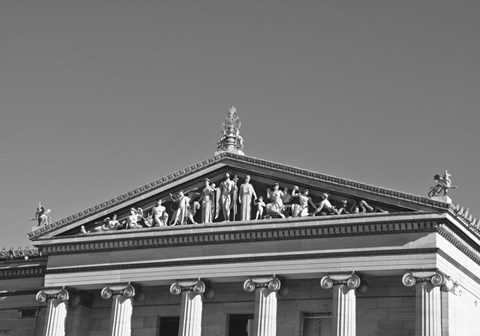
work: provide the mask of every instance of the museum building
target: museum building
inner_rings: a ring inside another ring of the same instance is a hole
[[[446,193],[451,186],[448,173],[436,177],[437,183],[428,197],[417,196],[251,157],[244,155],[238,115],[233,107],[228,111],[215,156],[51,224],[46,210],[40,205],[37,212],[38,227],[28,235],[35,249],[2,251],[0,262],[0,335],[37,336],[69,335],[74,336],[276,336],[372,336],[430,336],[451,335],[472,336],[480,334],[480,257],[479,222],[465,209],[452,203]]]

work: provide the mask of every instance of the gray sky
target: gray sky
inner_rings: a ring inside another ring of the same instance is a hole
[[[1,245],[7,247],[30,244],[25,236],[35,222],[28,222],[40,200],[52,211],[53,220],[59,220],[213,155],[226,112],[231,105],[236,105],[242,123],[247,155],[415,194],[426,195],[436,173],[448,168],[458,189],[451,192],[453,201],[471,209],[474,215],[480,216],[479,198],[480,180],[476,174],[479,166],[480,46],[480,1],[224,1],[106,1],[43,1],[4,0],[0,4],[0,210],[4,215]]]

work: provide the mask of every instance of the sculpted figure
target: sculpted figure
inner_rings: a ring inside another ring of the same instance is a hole
[[[103,232],[121,229],[122,225],[117,219],[117,215],[115,214],[111,217],[113,218],[107,217],[103,220],[103,224],[98,226],[94,227],[88,231],[86,230],[84,225],[82,225],[80,229],[82,234],[83,232],[84,234],[98,232]]]
[[[144,219],[143,216],[143,210],[140,208],[134,209],[136,208],[131,208],[130,210],[130,214],[126,219],[126,228],[129,229],[135,229],[144,227],[139,223],[139,222]]]
[[[191,192],[187,195],[184,194],[181,190],[176,197],[172,194],[169,194],[173,201],[178,203],[178,208],[175,212],[169,225],[176,225],[178,224],[183,225],[187,224],[188,219],[192,224],[196,224],[195,219],[194,221],[194,216],[200,205],[198,202],[194,202],[193,205],[190,204],[195,194],[194,192]]]
[[[199,202],[202,208],[202,223],[213,223],[213,218],[215,211],[215,201],[214,203],[215,195],[215,189],[214,185],[210,186],[210,181],[207,177],[204,181],[205,185],[200,198]]]
[[[291,196],[294,197],[298,197],[299,201],[299,204],[292,205],[292,211],[293,217],[304,217],[309,216],[309,203],[313,208],[317,208],[309,195],[309,190],[307,189],[304,190],[303,193],[298,193],[299,187],[294,185],[294,189],[292,191]]]
[[[342,206],[338,209],[338,213],[341,214],[349,214],[349,211],[347,209],[347,204],[348,204],[347,200],[342,200]]]
[[[51,213],[51,209],[45,209],[40,201],[36,212],[33,218],[30,218],[30,221],[35,220],[37,221],[38,225],[38,226],[42,226],[47,225],[51,223],[51,219],[48,215]]]
[[[285,218],[284,212],[289,208],[284,203],[288,202],[291,197],[288,193],[288,189],[286,187],[283,192],[280,189],[278,183],[275,183],[273,191],[267,188],[267,197],[271,202],[266,205],[267,214],[278,216],[282,218]]]
[[[365,200],[361,200],[358,204],[355,201],[350,210],[353,214],[365,213],[374,212],[388,213],[388,211],[382,209],[377,207],[373,207],[368,204]]]
[[[449,190],[457,188],[457,186],[452,186],[451,175],[451,173],[450,175],[446,169],[443,176],[442,176],[438,174],[434,175],[434,179],[437,184],[433,187],[430,187],[430,190],[428,194],[429,197],[433,197],[438,196],[443,192],[443,196],[446,196]]]
[[[224,218],[224,221],[230,221],[230,211],[232,206],[232,202],[233,194],[235,186],[235,182],[230,179],[230,175],[228,172],[225,174],[226,180],[222,182],[220,186],[221,192],[221,207]]]
[[[166,212],[166,208],[162,205],[162,201],[160,198],[157,202],[156,206],[152,208],[150,216],[152,217],[152,225],[155,227],[160,227],[167,226],[168,220],[168,213]]]
[[[255,219],[262,219],[263,215],[264,208],[266,205],[263,200],[263,197],[261,196],[259,196],[255,203],[257,205],[257,209]]]
[[[257,196],[253,187],[250,183],[250,178],[249,174],[245,178],[245,183],[240,186],[239,193],[239,202],[241,205],[241,220],[243,221],[251,219],[251,202],[256,200]]]
[[[324,209],[329,213],[340,214],[338,210],[332,205],[328,199],[329,195],[327,193],[323,193],[322,196],[322,200],[317,208],[313,214],[314,217],[317,213],[321,213],[322,209]]]

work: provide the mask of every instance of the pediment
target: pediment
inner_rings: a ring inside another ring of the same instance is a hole
[[[317,208],[327,193],[329,202],[337,211],[325,207],[315,215],[322,216],[342,216],[346,211],[339,211],[343,206],[348,213],[361,213],[365,212],[380,213],[391,213],[421,211],[429,212],[436,211],[445,211],[450,205],[422,197],[318,173],[294,167],[236,154],[225,152],[159,179],[129,192],[104,202],[61,220],[42,227],[30,233],[29,237],[32,241],[61,237],[84,236],[96,233],[81,233],[82,225],[87,232],[104,224],[106,219],[115,216],[120,223],[124,223],[129,215],[131,208],[142,209],[145,218],[161,198],[171,221],[179,204],[171,199],[170,194],[175,196],[181,191],[192,197],[191,204],[200,200],[206,178],[218,188],[224,180],[227,172],[233,177],[238,176],[237,188],[243,183],[247,174],[252,178],[250,182],[258,197],[262,196],[265,203],[269,203],[267,189],[274,190],[274,184],[278,183],[282,191],[287,188],[286,195],[290,195],[294,186],[298,186],[300,193],[307,189],[313,203]],[[286,198],[284,216],[289,217],[295,215],[296,206],[290,206],[299,203],[298,197]],[[261,220],[266,221],[279,216],[266,206]],[[226,220],[220,210],[213,211],[213,222],[220,222]],[[237,202],[236,215],[233,219],[234,208],[232,208],[231,222],[241,221],[240,206]],[[221,206],[220,191],[214,193],[215,197],[213,204]],[[199,208],[194,217],[195,222],[202,222],[202,212]],[[251,217],[255,218],[256,206],[252,201]],[[143,227],[137,230],[149,230],[148,223],[140,222]],[[316,209],[310,204],[308,210],[311,215]],[[97,234],[114,234],[115,230],[97,233]]]

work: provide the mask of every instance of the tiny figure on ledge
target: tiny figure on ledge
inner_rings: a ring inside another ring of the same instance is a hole
[[[327,215],[332,213],[338,215],[339,211],[331,204],[329,200],[329,196],[327,193],[323,193],[322,196],[322,200],[319,204],[319,205],[315,211],[311,216],[315,216],[318,212],[322,215]],[[321,212],[324,208],[327,212]]]
[[[202,194],[198,202],[201,204],[202,210],[202,223],[213,223],[213,216],[215,212],[215,185],[210,185],[210,181],[207,177],[204,181],[205,185],[203,191],[202,189]]]
[[[241,216],[240,220],[245,221],[251,219],[251,202],[256,200],[257,196],[255,191],[250,181],[251,177],[248,175],[246,175],[244,183],[240,186],[239,195],[239,202],[241,205]]]
[[[163,200],[159,199],[156,205],[151,209],[151,213],[150,216],[151,216],[153,220],[152,222],[152,226],[157,227],[162,227],[167,226],[169,214],[166,212],[166,208],[162,205],[162,201]]]
[[[106,217],[103,221],[103,224],[98,226],[94,227],[88,231],[86,229],[84,225],[82,225],[80,229],[83,234],[98,232],[103,232],[120,229],[123,225],[117,220],[117,216],[115,213],[110,220],[110,217]]]
[[[288,193],[288,189],[286,187],[283,192],[280,189],[278,183],[275,183],[273,191],[267,188],[267,198],[272,202],[267,204],[266,205],[266,209],[267,215],[272,216],[278,217],[285,218],[285,214],[284,214],[289,207],[291,207],[284,204],[290,201],[291,197],[292,196]]]
[[[126,219],[126,229],[135,229],[144,227],[139,223],[139,222],[144,219],[143,214],[143,209],[139,208],[135,209],[136,208],[131,208],[130,210],[130,214]]]
[[[294,187],[291,194],[292,197],[298,197],[299,199],[299,204],[292,204],[292,213],[293,217],[305,217],[309,216],[309,203],[313,208],[317,209],[310,196],[308,196],[309,194],[309,190],[307,189],[304,190],[303,193],[299,193],[299,188],[298,186],[294,186]]]
[[[51,209],[45,209],[42,204],[40,201],[36,212],[33,218],[30,218],[30,222],[31,221],[37,220],[38,226],[42,226],[47,225],[51,223],[51,219],[48,215],[51,213]]]
[[[257,209],[255,219],[262,219],[263,217],[263,215],[264,209],[266,205],[263,200],[263,196],[259,196],[257,200],[256,200],[253,202],[257,205]]]
[[[230,221],[230,215],[231,211],[230,211],[233,205],[232,202],[233,194],[235,186],[235,182],[234,181],[230,179],[230,175],[228,172],[225,174],[226,180],[222,182],[220,186],[221,192],[221,206],[222,212],[224,219],[224,221]]]
[[[347,200],[343,200],[341,201],[342,205],[338,210],[338,214],[347,214],[351,213],[347,210],[347,206],[348,202]]]
[[[442,176],[438,174],[434,175],[434,181],[438,184],[434,185],[436,186],[430,187],[430,190],[428,194],[429,197],[433,197],[438,196],[443,192],[443,196],[446,196],[449,190],[451,189],[455,189],[458,187],[456,186],[452,186],[451,175],[452,174],[449,174],[447,170],[445,170],[443,176]]]
[[[190,204],[193,199],[197,193],[191,192],[186,196],[183,191],[180,191],[177,196],[170,194],[171,199],[178,204],[178,209],[174,213],[171,220],[170,225],[174,226],[178,224],[183,225],[187,224],[188,219],[192,224],[197,224],[194,219],[196,212],[200,207],[199,202],[193,202],[194,205]]]

